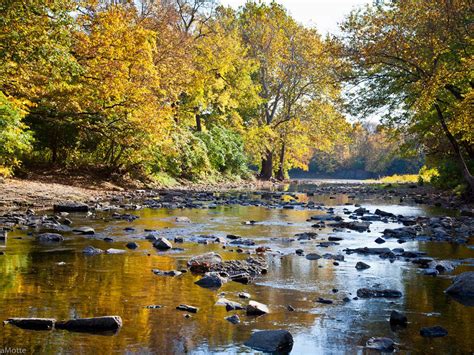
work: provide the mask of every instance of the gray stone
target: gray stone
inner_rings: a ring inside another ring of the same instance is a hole
[[[255,350],[264,352],[273,353],[288,353],[291,351],[293,344],[293,338],[290,332],[283,330],[269,330],[265,331],[258,331],[252,334],[251,338],[243,344]]]
[[[234,324],[236,324],[240,323],[240,319],[238,315],[234,315],[224,318],[231,323]]]
[[[133,250],[138,248],[140,246],[135,242],[130,242],[126,244],[126,246],[128,249],[132,249]]]
[[[394,341],[392,339],[383,337],[379,337],[375,338],[375,337],[367,340],[366,345],[367,348],[377,350],[383,352],[393,352],[395,349],[394,345],[395,345]]]
[[[60,242],[64,240],[64,238],[61,234],[53,233],[42,233],[37,236],[37,240],[41,242]]]
[[[56,329],[63,329],[71,331],[99,332],[116,331],[122,327],[122,320],[120,316],[103,316],[105,317],[84,318],[74,319],[66,321],[56,322]]]
[[[178,310],[189,312],[192,313],[197,313],[199,309],[199,308],[193,306],[182,304],[178,306],[175,308]]]
[[[363,262],[359,262],[361,261],[357,262],[356,266],[354,267],[358,270],[364,270],[370,268],[371,266]]]
[[[109,254],[122,254],[126,253],[126,250],[120,249],[110,248],[106,250],[106,253]]]
[[[83,249],[83,253],[87,255],[96,255],[104,253],[104,251],[102,249],[96,248],[92,246],[88,246]]]
[[[55,325],[56,321],[55,319],[45,318],[10,318],[3,322],[6,324],[11,324],[15,326],[23,329],[34,330],[49,330],[53,329],[54,325]]]
[[[403,314],[395,310],[393,310],[390,315],[390,320],[389,320],[391,325],[397,325],[406,326],[408,321],[406,315]]]
[[[376,289],[362,288],[357,290],[357,296],[361,298],[397,298],[402,297],[402,293],[400,291],[388,289]]]
[[[474,270],[469,272],[465,272],[460,274],[454,278],[452,285],[448,287],[445,291],[446,293],[454,296],[463,297],[470,297],[470,298],[474,297]]]
[[[69,201],[69,202],[60,203],[56,204],[53,206],[54,212],[87,212],[89,211],[89,207],[87,204],[76,202]]]
[[[204,273],[210,271],[213,267],[222,263],[222,258],[219,254],[212,252],[197,256],[190,259],[187,263],[188,267],[190,268],[192,272],[200,273]]]
[[[163,237],[159,237],[153,244],[153,245],[156,249],[163,250],[168,250],[172,248],[172,246],[171,242],[167,239]]]
[[[75,228],[71,231],[85,235],[91,235],[95,234],[95,230],[94,229],[90,227],[84,226],[85,227],[81,227]]]
[[[270,312],[268,307],[265,305],[261,303],[254,301],[250,301],[246,309],[247,316],[248,315],[262,315],[266,314]]]
[[[219,274],[214,272],[205,274],[201,279],[194,283],[204,288],[218,289],[219,288],[228,281],[224,278],[219,275]]]
[[[448,331],[444,328],[440,326],[434,326],[432,327],[425,327],[421,329],[420,330],[420,335],[424,337],[443,337],[448,335]]]
[[[307,254],[306,257],[307,260],[317,260],[322,258],[321,255],[314,253],[309,253],[311,254]]]

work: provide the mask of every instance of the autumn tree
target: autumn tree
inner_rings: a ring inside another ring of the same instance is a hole
[[[354,71],[348,79],[362,90],[356,91],[351,104],[355,111],[367,113],[376,110],[384,113],[386,122],[398,128],[417,135],[420,141],[432,145],[436,142],[438,154],[442,146],[450,146],[446,153],[457,161],[466,183],[474,193],[474,179],[469,169],[469,160],[473,160],[472,119],[472,100],[473,94],[472,63],[472,3],[467,0],[432,0],[426,1],[404,0],[402,1],[385,1],[355,12],[348,18],[342,27],[344,35],[340,38],[343,44],[346,57],[353,66]],[[435,130],[440,133],[433,136]]]
[[[283,7],[274,2],[267,5],[261,3],[247,2],[240,14],[242,37],[250,49],[249,56],[258,61],[259,69],[256,79],[261,87],[260,95],[262,100],[259,111],[252,124],[258,127],[259,133],[255,128],[251,130],[251,137],[265,136],[265,150],[257,158],[261,159],[260,178],[269,179],[273,176],[274,170],[278,170],[278,178],[283,178],[289,167],[306,165],[309,161],[311,146],[317,147],[319,138],[314,136],[318,129],[315,124],[324,125],[331,124],[331,119],[340,120],[340,116],[322,112],[323,107],[332,111],[331,103],[338,95],[338,88],[330,69],[330,58],[321,39],[315,30],[305,28],[292,19]],[[319,110],[310,110],[311,106],[319,106]],[[277,154],[280,159],[274,159]]]

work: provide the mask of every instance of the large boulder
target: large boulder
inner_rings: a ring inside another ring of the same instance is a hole
[[[37,240],[40,242],[46,243],[51,242],[60,242],[64,240],[64,238],[61,234],[53,233],[42,233],[37,236]]]
[[[122,320],[120,316],[106,316],[102,317],[86,318],[72,319],[72,320],[56,322],[56,329],[63,329],[71,331],[98,332],[116,331],[122,327]]]
[[[212,252],[200,255],[191,258],[187,263],[187,264],[191,271],[197,273],[205,273],[209,271],[214,267],[222,263],[222,258],[219,254]]]
[[[252,334],[251,338],[244,343],[246,346],[250,347],[255,350],[264,352],[273,353],[288,353],[291,351],[293,344],[293,338],[290,332],[283,330],[271,330],[267,331],[258,331]]]
[[[463,303],[467,305],[474,306],[474,270],[469,272],[465,272],[460,274],[454,278],[452,285],[448,287],[445,291],[448,294],[459,300]]]
[[[23,329],[36,330],[50,330],[54,327],[56,320],[48,318],[10,318],[3,322],[6,324],[11,324],[18,327]]]
[[[159,250],[168,250],[172,248],[172,245],[170,241],[164,237],[159,237],[153,244],[154,247]]]

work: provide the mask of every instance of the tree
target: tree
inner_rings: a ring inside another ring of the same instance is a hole
[[[353,66],[354,70],[349,80],[360,87],[351,103],[354,111],[365,112],[379,110],[385,111],[385,120],[396,127],[418,135],[425,143],[432,127],[439,127],[441,134],[437,138],[438,145],[448,142],[450,148],[446,153],[456,159],[463,173],[464,179],[474,194],[474,179],[469,170],[467,159],[473,159],[472,122],[472,90],[474,86],[472,79],[472,23],[469,18],[472,14],[472,4],[467,0],[431,0],[425,1],[405,0],[403,1],[389,1],[352,13],[342,27],[344,34],[340,39],[344,47],[346,57]]]
[[[282,6],[273,2],[268,5],[248,1],[241,11],[240,17],[243,40],[250,48],[249,55],[260,63],[256,80],[261,86],[260,94],[262,102],[254,124],[269,135],[267,143],[273,140],[269,137],[275,135],[279,138],[269,145],[261,157],[261,167],[260,178],[269,179],[273,176],[274,170],[279,170],[278,178],[283,178],[287,169],[292,167],[291,161],[297,166],[309,162],[311,142],[317,146],[318,141],[313,134],[319,130],[310,123],[316,118],[308,116],[307,112],[317,112],[308,108],[317,102],[322,109],[327,107],[338,97],[338,87],[330,67],[331,61],[324,44],[315,30],[305,28],[290,17]],[[319,113],[318,125],[331,125],[331,119],[322,119],[327,115]],[[290,146],[297,147],[292,143],[299,140],[302,144],[298,148],[287,151]],[[275,161],[275,154],[279,154],[279,159]]]

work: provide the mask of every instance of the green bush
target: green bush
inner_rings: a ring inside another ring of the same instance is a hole
[[[447,160],[447,159],[437,163],[437,168],[438,174],[433,176],[431,179],[432,184],[437,187],[443,189],[447,189],[454,190],[458,193],[462,193],[467,187],[461,170],[458,163],[454,160]],[[468,164],[471,171],[473,170],[474,166],[474,162],[470,161]]]
[[[238,176],[245,176],[248,174],[247,161],[244,151],[243,141],[240,135],[232,131],[222,127],[214,126],[209,131],[196,133],[197,136],[205,143],[208,153],[209,160],[214,170],[222,174]]]
[[[169,142],[151,148],[151,154],[152,158],[148,165],[147,169],[148,173],[155,177],[162,176],[163,173],[175,178],[182,178],[193,181],[197,181],[205,179],[212,180],[221,176],[236,178],[247,177],[248,173],[247,162],[241,137],[236,133],[224,128],[216,126],[205,132],[195,132],[185,129],[177,129],[172,132]]]
[[[0,91],[0,171],[2,175],[9,175],[13,168],[17,167],[20,163],[21,155],[30,149],[32,138],[31,133],[27,130],[27,126],[21,121],[26,114],[15,105]]]

